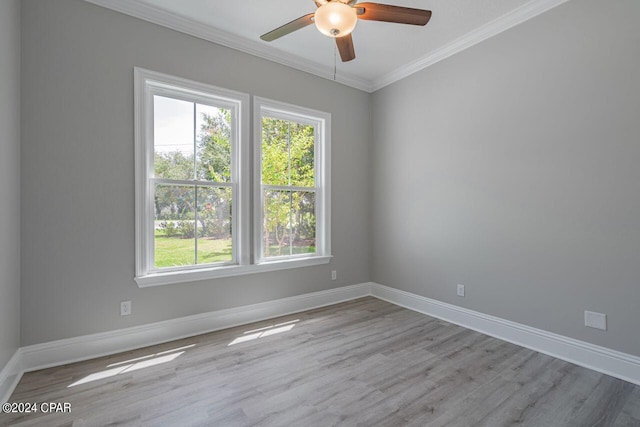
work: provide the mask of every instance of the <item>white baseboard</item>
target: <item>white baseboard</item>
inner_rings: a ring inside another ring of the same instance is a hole
[[[21,350],[19,347],[14,354],[4,367],[0,371],[0,404],[7,402],[22,376],[23,372],[21,364]]]
[[[364,283],[344,287],[255,304],[184,317],[140,326],[26,346],[21,349],[21,359],[23,371],[27,372],[94,358],[175,340],[285,315],[334,304],[370,295],[370,283]]]
[[[372,296],[403,307],[465,327],[497,338],[527,348],[636,384],[640,386],[640,357],[631,355],[510,321],[428,298],[382,285],[372,283]]]
[[[355,285],[191,316],[134,327],[38,344],[20,348],[0,372],[0,403],[8,400],[23,373],[99,357],[219,330],[360,298],[370,296],[498,338],[626,381],[640,385],[640,357],[627,354],[474,311],[374,283],[364,283]]]

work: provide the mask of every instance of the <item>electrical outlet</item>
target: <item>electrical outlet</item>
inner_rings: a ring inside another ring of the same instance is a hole
[[[333,270],[331,273],[331,278],[333,281],[337,280],[337,271]]]
[[[589,327],[603,330],[607,330],[606,314],[588,311],[584,311],[585,320],[585,326]]]
[[[457,295],[461,297],[464,297],[465,295],[465,286],[461,284],[457,284]]]
[[[132,311],[132,308],[131,301],[122,301],[120,304],[120,314],[121,316],[130,315]]]

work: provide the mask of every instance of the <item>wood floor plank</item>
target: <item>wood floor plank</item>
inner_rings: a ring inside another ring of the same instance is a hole
[[[73,412],[58,414],[0,414],[0,425],[15,426],[322,426],[514,426],[640,426],[640,388],[632,384],[369,297],[357,300],[87,361],[25,374],[10,401],[31,402],[70,402]]]

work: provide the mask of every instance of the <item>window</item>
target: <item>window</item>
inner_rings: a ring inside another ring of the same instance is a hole
[[[254,110],[255,190],[254,204],[257,208],[255,214],[255,258],[261,263],[274,262],[312,256],[330,255],[329,206],[330,183],[328,174],[330,154],[330,116],[325,113],[255,97]]]
[[[258,124],[254,126],[255,142],[255,169],[251,168],[249,95],[135,68],[136,176],[136,282],[142,287],[325,263],[330,257],[328,215],[329,183],[328,179],[329,115],[256,98]],[[252,172],[256,179],[252,184]]]

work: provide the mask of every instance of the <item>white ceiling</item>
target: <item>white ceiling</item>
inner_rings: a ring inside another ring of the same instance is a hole
[[[425,27],[368,21],[359,21],[353,33],[356,59],[342,64],[338,54],[336,81],[368,91],[375,90],[535,16],[567,0],[382,0],[381,3],[432,10],[432,18]],[[244,0],[238,1],[200,0],[86,0],[100,5],[303,70],[324,77],[333,79],[335,47],[335,41],[323,35],[312,25],[269,43],[260,40],[260,35],[301,16],[315,11],[316,7],[312,0]]]

